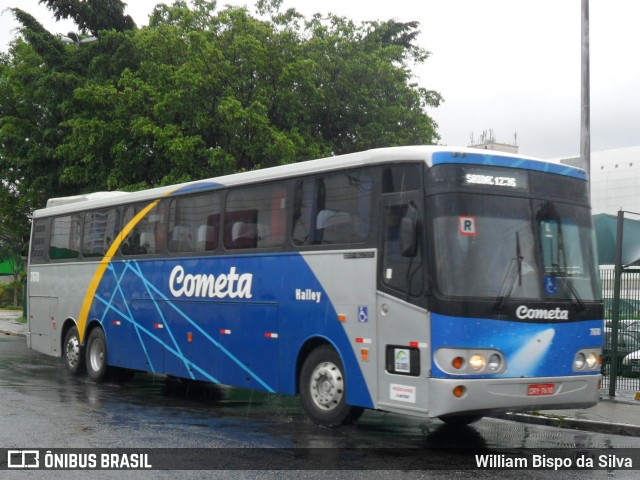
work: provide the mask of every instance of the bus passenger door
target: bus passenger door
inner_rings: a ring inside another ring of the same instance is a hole
[[[378,408],[404,413],[413,412],[424,415],[428,412],[428,387],[427,378],[430,368],[428,314],[425,302],[425,289],[426,285],[423,223],[424,213],[421,199],[417,196],[403,195],[383,195],[381,210],[380,248],[377,303],[378,313],[378,370],[380,374],[378,393]]]

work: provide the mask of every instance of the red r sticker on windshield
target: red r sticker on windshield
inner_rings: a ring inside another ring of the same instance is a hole
[[[476,217],[472,216],[460,216],[458,221],[459,227],[459,236],[477,236],[476,223]]]

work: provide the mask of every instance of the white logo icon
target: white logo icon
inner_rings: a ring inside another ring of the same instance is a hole
[[[8,450],[7,463],[8,468],[21,468],[19,469],[39,468],[39,451],[35,450]]]

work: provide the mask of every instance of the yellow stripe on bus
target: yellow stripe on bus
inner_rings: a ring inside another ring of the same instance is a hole
[[[151,210],[160,202],[159,198],[148,205],[135,216],[121,231],[109,248],[105,256],[102,258],[86,292],[78,319],[77,326],[80,342],[83,342],[86,325],[95,294],[105,272],[111,260],[124,240],[133,229],[147,214]]]

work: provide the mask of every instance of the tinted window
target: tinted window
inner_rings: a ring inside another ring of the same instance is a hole
[[[161,252],[164,247],[166,231],[165,218],[164,211],[167,204],[162,202],[156,205],[141,218],[127,236],[121,246],[121,251],[123,255],[137,255],[152,254]],[[123,227],[127,226],[131,220],[141,213],[149,205],[145,204],[139,204],[125,207],[123,218]]]
[[[400,237],[402,220],[406,215],[408,208],[408,204],[390,206],[386,208],[384,223],[384,236],[382,274],[383,282],[392,289],[402,292],[417,294],[423,290],[423,276],[421,272],[421,254],[419,250],[414,257],[406,257],[402,255],[401,242]]]
[[[120,212],[116,209],[111,209],[93,212],[85,214],[83,240],[83,256],[88,257],[101,257],[105,255],[108,249],[120,231]]]
[[[52,260],[76,258],[79,257],[80,251],[81,222],[79,215],[67,215],[69,216],[58,217],[52,220],[51,237],[49,248],[49,255]]]
[[[382,187],[382,193],[397,193],[415,190],[419,189],[421,174],[419,165],[409,164],[401,164],[399,165],[387,166],[383,168]]]
[[[40,262],[45,260],[46,236],[47,224],[47,220],[36,220],[33,227],[33,231],[31,241],[31,257],[30,261],[33,263]]]
[[[366,240],[370,232],[372,190],[373,186],[372,178],[369,172],[347,172],[301,181],[296,184],[293,216],[293,240],[296,245],[360,243]]]
[[[228,194],[226,203],[225,212],[224,246],[228,249],[259,248],[264,248],[282,245],[285,239],[287,193],[284,185],[277,184],[258,187],[233,190]]]
[[[221,206],[220,195],[216,193],[208,193],[204,194],[177,198],[171,202],[169,213],[169,235],[168,250],[173,253],[203,251],[212,251],[217,248],[219,235]]]

